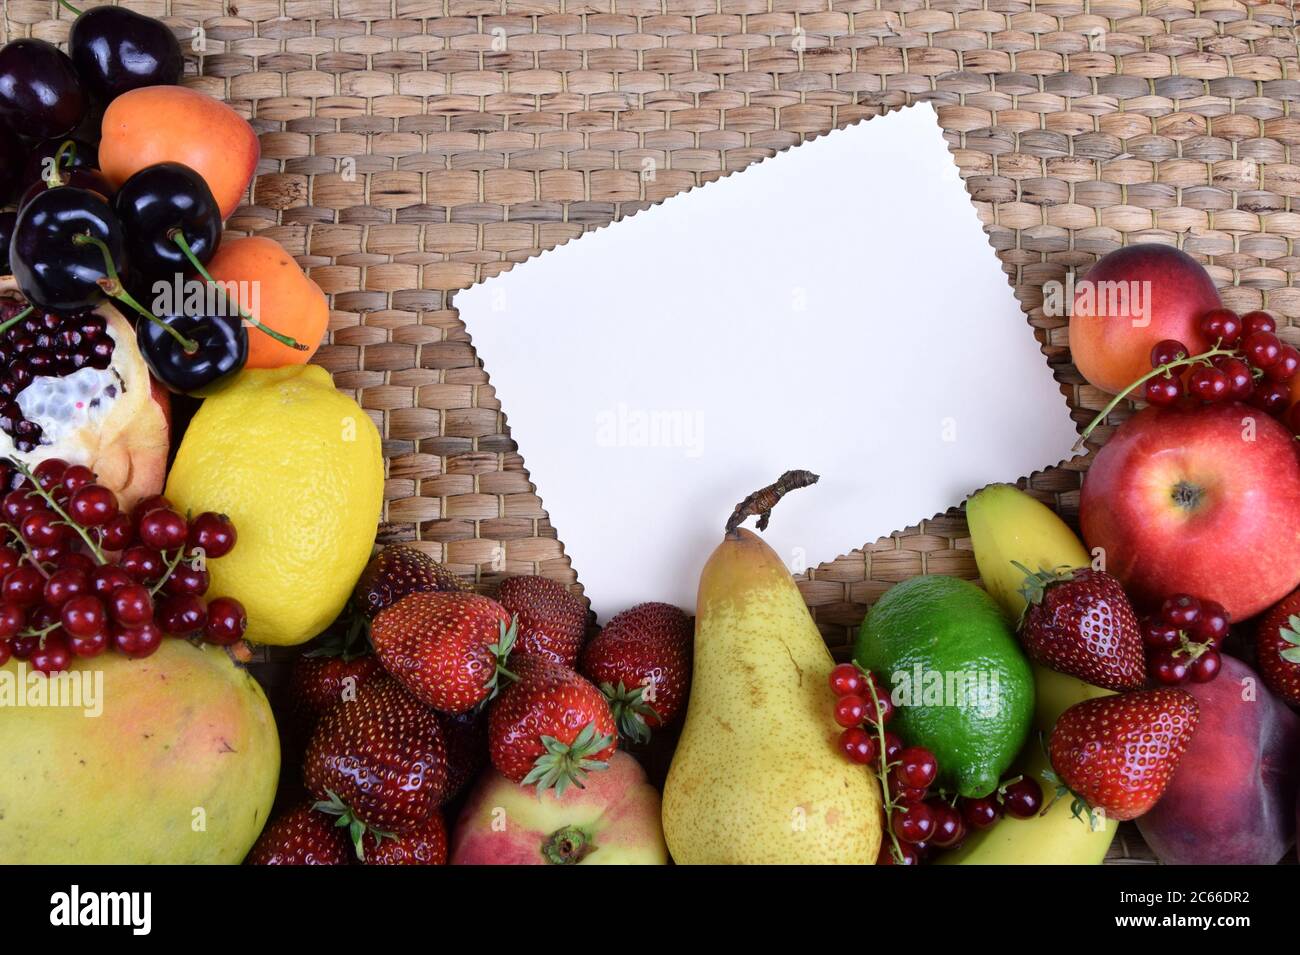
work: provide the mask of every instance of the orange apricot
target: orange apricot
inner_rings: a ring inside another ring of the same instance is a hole
[[[246,368],[271,368],[306,363],[320,346],[326,331],[329,313],[326,297],[319,287],[297,264],[292,256],[278,243],[268,237],[226,238],[206,267],[208,271],[233,296],[247,313],[270,328],[306,346],[306,350],[299,350],[280,342],[259,328],[249,327],[249,354]]]
[[[180,86],[155,86],[133,89],[111,101],[103,117],[99,157],[101,170],[116,189],[137,170],[161,162],[177,162],[192,168],[206,181],[225,219],[239,206],[253,177],[261,149],[254,129],[225,103],[197,91]]]

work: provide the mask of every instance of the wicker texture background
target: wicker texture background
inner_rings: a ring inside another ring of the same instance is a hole
[[[449,298],[450,293],[584,232],[856,119],[924,99],[934,102],[975,206],[1080,422],[1105,402],[1070,366],[1064,321],[1043,316],[1040,287],[1123,243],[1173,241],[1205,263],[1234,309],[1268,308],[1285,321],[1284,338],[1300,342],[1300,64],[1294,5],[1246,0],[930,0],[230,0],[131,0],[129,7],[164,19],[187,40],[200,27],[202,52],[188,55],[187,83],[231,103],[261,134],[262,158],[250,203],[232,217],[231,230],[265,233],[283,243],[333,299],[330,339],[317,358],[364,405],[380,427],[389,461],[383,541],[408,540],[484,585],[507,572],[574,578]],[[830,644],[842,649],[869,604],[893,582],[927,571],[976,577],[964,520],[954,511],[817,567],[801,586]],[[53,0],[5,0],[7,33],[64,42],[71,19]],[[1033,492],[1072,516],[1084,463],[1034,477]],[[1113,855],[1144,855],[1127,830]],[[657,167],[653,182],[639,175],[646,158]]]

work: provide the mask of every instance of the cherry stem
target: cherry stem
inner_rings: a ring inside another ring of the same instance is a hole
[[[66,0],[58,0],[59,4],[77,16],[82,15],[83,11],[78,8]]]
[[[209,273],[193,252],[185,236],[179,228],[174,228],[169,231],[168,235],[186,257],[198,273],[212,286],[223,292],[228,301],[233,303],[240,316],[252,326],[285,346],[301,351],[306,351],[308,346],[300,343],[294,339],[267,326],[248,312],[236,301],[231,298]]]
[[[0,324],[0,334],[2,334],[34,312],[36,306],[32,305],[28,305],[27,307],[9,319]]]
[[[79,246],[94,245],[100,250],[104,260],[106,277],[98,281],[99,286],[106,294],[129,307],[147,320],[162,328],[176,340],[186,355],[192,355],[198,352],[199,345],[156,316],[137,302],[122,285],[110,252],[106,244],[98,238],[88,233],[81,233],[73,237],[74,244]]]
[[[63,141],[59,148],[54,155],[49,165],[47,174],[43,174],[42,178],[47,188],[54,188],[63,185],[59,170],[65,156],[69,157],[69,161],[75,161],[76,153],[76,144],[74,140],[68,139]]]
[[[20,471],[33,485],[33,491],[28,492],[28,497],[35,493],[42,498],[49,507],[56,513],[63,523],[72,528],[82,539],[100,565],[104,565],[109,562],[103,552],[85,529],[72,519],[70,515],[60,506],[51,493],[42,488],[32,472],[23,462],[15,460],[15,464]]]
[[[1154,378],[1161,375],[1168,376],[1173,369],[1198,364],[1210,364],[1211,359],[1218,356],[1230,356],[1237,357],[1239,353],[1234,349],[1221,348],[1217,342],[1214,347],[1203,353],[1172,360],[1156,367],[1130,384],[1127,388],[1114,396],[1111,400],[1092,420],[1084,429],[1073,446],[1074,451],[1082,450],[1085,441],[1092,433],[1123,400],[1135,390],[1141,387]]]
[[[892,765],[898,765],[897,761],[892,764],[887,762],[887,746],[883,714],[873,676],[869,671],[862,670],[871,696],[872,708],[875,714],[874,724],[878,741],[879,753],[877,774],[881,786],[883,807],[885,814],[885,827],[892,844],[891,852],[896,862],[903,861],[903,855],[899,841],[893,829],[892,821],[897,805],[891,794],[888,779],[888,772]]]

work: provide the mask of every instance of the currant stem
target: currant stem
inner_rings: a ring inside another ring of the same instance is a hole
[[[82,233],[73,237],[74,244],[79,246],[94,245],[101,251],[105,264],[106,278],[100,279],[98,283],[105,294],[126,305],[143,317],[162,328],[176,340],[186,355],[192,355],[198,352],[199,348],[198,344],[185,336],[138,303],[122,285],[110,252],[104,242],[98,238],[87,233]]]
[[[63,523],[72,528],[82,539],[100,565],[104,565],[109,562],[103,552],[85,529],[75,522],[48,491],[42,488],[32,472],[23,462],[14,460],[16,465],[20,471],[33,485],[33,491],[28,492],[28,496],[34,493],[41,497],[50,508],[56,513]]]
[[[267,326],[249,313],[237,302],[233,302],[240,316],[252,326],[285,346],[301,351],[306,351],[308,346]],[[195,255],[181,230],[174,228],[168,234],[199,274],[213,287],[221,288]]]
[[[30,545],[23,539],[19,530],[10,523],[0,523],[0,527],[11,533],[23,551],[19,561],[25,560],[38,570],[42,577],[47,579],[50,575],[43,565],[34,557]]]
[[[9,319],[0,324],[0,334],[2,334],[27,317],[35,311],[35,305],[28,305],[27,307]]]
[[[175,557],[168,560],[165,572],[155,584],[150,589],[150,593],[151,597],[156,595],[170,578],[183,559],[186,551],[186,547],[182,546],[177,549]]]
[[[873,676],[868,671],[864,671],[867,685],[870,691],[872,707],[876,717],[874,724],[878,738],[879,756],[877,774],[882,790],[882,802],[885,814],[885,827],[892,844],[891,852],[896,862],[902,862],[903,855],[899,841],[893,829],[892,820],[897,804],[891,794],[888,781],[888,772],[892,765],[887,762],[887,746],[881,708]]]
[[[1188,356],[1170,361],[1156,367],[1130,384],[1127,388],[1114,396],[1111,400],[1092,420],[1084,429],[1073,446],[1073,450],[1082,450],[1085,441],[1091,434],[1123,400],[1135,390],[1146,384],[1150,380],[1161,375],[1168,375],[1173,369],[1198,364],[1209,364],[1211,359],[1218,356],[1238,356],[1236,349],[1227,349],[1216,346],[1198,355]]]

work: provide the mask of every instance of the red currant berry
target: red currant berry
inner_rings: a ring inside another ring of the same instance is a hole
[[[0,577],[19,566],[21,558],[19,552],[12,547],[6,546],[0,546]]]
[[[896,734],[891,731],[886,731],[884,735],[885,743],[885,755],[887,764],[893,764],[898,761],[904,748],[901,738]]]
[[[70,664],[70,655],[66,640],[63,635],[56,631],[45,635],[31,655],[30,664],[33,669],[46,675],[66,670]]]
[[[44,508],[44,502],[34,492],[22,489],[17,489],[6,494],[0,507],[9,523],[16,525],[24,516],[36,510]]]
[[[1255,310],[1240,316],[1244,335],[1248,335],[1259,332],[1275,333],[1277,329],[1276,322],[1270,314],[1264,311]]]
[[[1258,408],[1275,417],[1280,417],[1286,412],[1290,402],[1290,383],[1265,380],[1259,382],[1250,401],[1251,405]]]
[[[100,547],[107,551],[121,551],[128,547],[135,539],[134,527],[126,514],[119,514],[101,527],[95,528],[93,534]]]
[[[1278,362],[1281,356],[1282,344],[1274,333],[1266,331],[1257,331],[1247,335],[1242,342],[1241,350],[1255,367],[1266,370]]]
[[[152,619],[153,613],[153,603],[147,588],[139,584],[130,584],[115,591],[110,597],[108,603],[113,619],[125,627],[138,627]]]
[[[112,491],[100,485],[86,484],[73,493],[68,506],[68,511],[71,517],[84,527],[97,527],[105,525],[118,516],[118,501]]]
[[[984,830],[995,824],[1002,815],[1002,809],[992,797],[981,797],[970,799],[962,799],[961,804],[962,818],[967,827],[972,830]]]
[[[49,491],[59,484],[68,466],[67,462],[58,458],[49,458],[37,464],[33,470],[33,476],[38,486],[44,490]]]
[[[185,543],[188,535],[188,527],[183,516],[168,508],[157,508],[142,516],[138,526],[138,534],[143,544],[161,551],[172,550],[179,547]]]
[[[874,726],[877,722],[877,717],[882,725],[888,725],[895,713],[896,708],[890,695],[882,692],[877,695],[878,713],[876,707],[873,707],[870,699],[866,703],[867,719]]]
[[[1188,594],[1176,594],[1166,599],[1162,604],[1160,614],[1162,619],[1167,623],[1183,629],[1190,628],[1199,621],[1201,613],[1201,605],[1198,599]]]
[[[27,564],[23,564],[8,573],[0,583],[0,598],[22,608],[32,607],[42,599],[45,579],[37,569]]]
[[[151,511],[160,508],[173,508],[171,502],[165,497],[161,495],[153,495],[142,499],[132,508],[130,515],[131,520],[134,524],[138,525],[142,518]]]
[[[1223,308],[1217,308],[1205,313],[1198,321],[1199,330],[1207,340],[1229,347],[1237,343],[1242,336],[1243,326],[1241,319],[1234,310]]]
[[[54,608],[60,608],[69,600],[89,590],[89,581],[85,574],[77,570],[57,570],[44,582],[43,595],[46,604]]]
[[[68,542],[65,540],[57,544],[40,547],[32,547],[31,556],[34,561],[43,567],[50,565],[56,565],[70,553]]]
[[[82,487],[94,483],[96,476],[91,469],[83,465],[72,465],[65,470],[60,483],[67,494],[72,495]]]
[[[1002,803],[1007,814],[1015,818],[1028,819],[1037,814],[1042,807],[1043,799],[1042,786],[1031,777],[1026,776],[1006,786],[1002,793]]]
[[[63,541],[66,530],[65,525],[59,523],[60,519],[52,510],[42,508],[26,515],[20,523],[19,528],[23,539],[33,548],[48,547],[56,545]]]
[[[183,563],[178,565],[162,587],[167,594],[181,594],[199,596],[206,594],[210,584],[209,572],[205,569],[195,568],[187,564]]]
[[[223,646],[235,644],[243,637],[247,627],[247,617],[244,607],[239,601],[229,597],[218,597],[211,601],[208,606],[204,637],[210,643]]]
[[[844,663],[833,667],[829,677],[830,688],[837,697],[852,695],[864,696],[861,692],[866,687],[861,672],[854,664]],[[203,546],[195,543],[193,538],[197,535],[191,533],[191,542],[193,546]],[[205,555],[208,551],[204,547]]]
[[[864,719],[866,711],[866,703],[861,697],[854,695],[837,698],[834,709],[834,719],[841,727],[851,727],[860,725]]]
[[[863,728],[855,726],[847,728],[839,735],[839,746],[850,761],[863,765],[868,765],[876,759],[877,749],[874,739]],[[173,599],[190,599],[182,597]]]
[[[901,841],[916,844],[926,841],[935,832],[935,818],[930,806],[923,802],[909,804],[895,813],[892,818],[892,826],[894,833]]]
[[[1142,639],[1145,646],[1154,649],[1164,649],[1178,647],[1181,641],[1181,631],[1177,626],[1169,624],[1160,619],[1146,619],[1142,625]]]
[[[95,595],[105,600],[116,590],[134,583],[133,578],[117,565],[108,564],[97,567],[93,570],[90,576],[91,588]]]
[[[0,641],[6,641],[16,636],[25,624],[26,615],[22,607],[8,601],[0,603]]]
[[[933,753],[924,747],[915,746],[904,749],[899,755],[899,764],[895,769],[904,785],[914,788],[925,789],[934,783],[938,772],[938,763]]]
[[[1188,378],[1188,392],[1194,397],[1206,403],[1213,403],[1226,399],[1229,395],[1231,388],[1231,383],[1227,374],[1218,368],[1207,366],[1198,366],[1192,370]]]
[[[1150,655],[1147,662],[1148,672],[1151,678],[1155,683],[1165,686],[1177,686],[1185,683],[1188,677],[1188,671],[1184,656],[1175,656],[1171,650],[1159,650]]]
[[[85,637],[105,630],[107,616],[104,603],[97,597],[89,594],[83,594],[71,598],[62,605],[60,615],[63,628],[71,635]]]
[[[1155,368],[1188,357],[1189,353],[1187,347],[1181,341],[1170,339],[1158,341],[1152,349],[1150,356],[1151,366]]]
[[[952,848],[962,841],[966,833],[966,828],[961,816],[954,807],[942,802],[931,804],[935,822],[934,833],[931,838],[931,844],[938,848]]]
[[[84,635],[69,634],[67,641],[69,649],[73,655],[83,658],[90,658],[100,655],[108,648],[109,640],[109,630],[105,627],[93,633]]]
[[[1165,407],[1175,404],[1183,394],[1182,380],[1173,376],[1160,375],[1147,381],[1143,389],[1145,401],[1152,406]]]
[[[900,860],[895,858],[893,852],[892,840],[887,838],[882,841],[876,862],[877,865],[919,865],[921,861],[919,851],[912,845],[904,842],[899,845]]]
[[[189,528],[188,541],[191,547],[201,548],[207,558],[217,558],[227,555],[234,547],[238,538],[234,524],[226,515],[213,512],[204,512],[195,517]],[[851,664],[842,665],[852,667],[861,679],[861,671]]]
[[[1278,362],[1265,371],[1265,376],[1272,381],[1279,382],[1290,382],[1300,370],[1300,351],[1290,344],[1283,344]]]
[[[1254,391],[1254,378],[1247,363],[1238,358],[1221,355],[1212,359],[1213,365],[1225,373],[1229,380],[1229,399],[1243,401],[1248,399]]]
[[[148,621],[137,627],[118,626],[113,628],[112,637],[115,649],[132,659],[139,659],[150,656],[157,650],[162,640],[162,632],[154,622]]]
[[[40,639],[38,636],[17,636],[10,641],[12,655],[15,659],[22,660],[28,660],[38,647]]]
[[[1194,628],[1195,635],[1201,640],[1218,643],[1225,639],[1230,629],[1230,617],[1224,607],[1218,602],[1207,600],[1202,600],[1200,617]]]
[[[85,575],[88,579],[98,565],[86,554],[74,551],[61,556],[56,562],[56,570],[75,570]]]
[[[198,597],[189,595],[176,595],[167,597],[159,603],[155,613],[156,619],[164,633],[170,636],[186,637],[195,636],[203,631],[207,618],[207,612],[203,603]],[[842,747],[846,735],[852,730],[847,730],[841,736]]]
[[[123,554],[119,562],[119,566],[134,579],[141,582],[158,579],[165,571],[165,564],[161,555],[157,550],[141,545],[129,547]]]
[[[1218,651],[1214,649],[1210,649],[1203,652],[1189,667],[1189,673],[1191,681],[1197,683],[1207,683],[1216,678],[1221,669],[1221,657]]]

